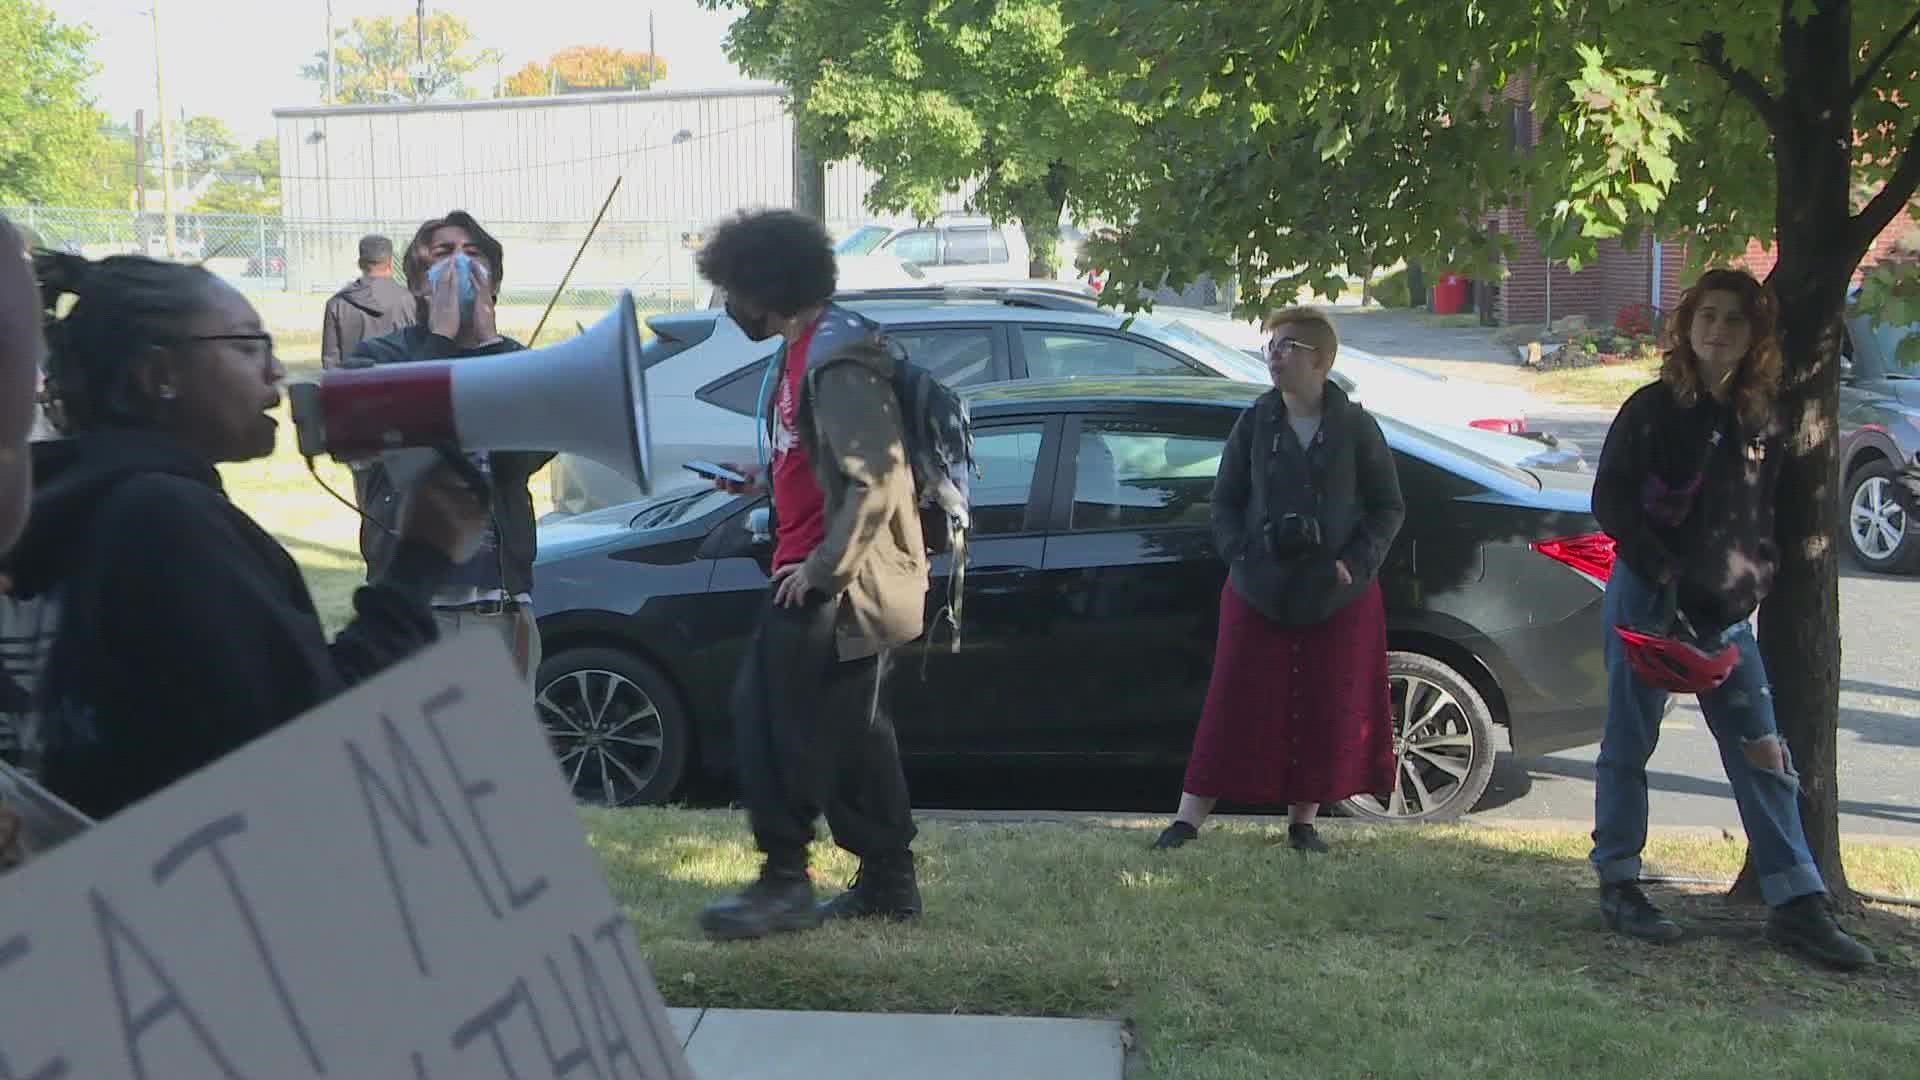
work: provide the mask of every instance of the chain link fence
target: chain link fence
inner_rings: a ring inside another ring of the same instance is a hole
[[[176,212],[171,255],[161,212],[37,207],[0,207],[0,213],[27,229],[37,245],[96,258],[132,253],[197,262],[250,295],[274,332],[296,344],[310,333],[317,343],[320,313],[326,297],[357,275],[358,242],[367,234],[385,235],[400,251],[418,227],[419,221],[293,220],[277,216]],[[600,318],[624,288],[632,291],[643,312],[675,311],[708,306],[711,290],[696,271],[695,254],[707,222],[604,221],[582,251],[591,221],[481,221],[506,250],[498,321],[504,333],[530,332],[551,300],[555,305],[543,343]],[[860,224],[855,221],[829,224],[836,238]],[[579,260],[563,293],[555,294],[577,252]]]

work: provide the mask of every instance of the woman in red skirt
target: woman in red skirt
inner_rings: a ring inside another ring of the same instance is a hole
[[[1265,395],[1235,424],[1211,497],[1214,541],[1231,569],[1223,593],[1214,668],[1175,819],[1154,842],[1155,849],[1175,848],[1192,840],[1219,798],[1246,804],[1288,803],[1290,845],[1302,851],[1327,851],[1313,824],[1320,804],[1391,789],[1394,768],[1384,613],[1377,575],[1406,514],[1392,454],[1375,419],[1327,379],[1338,349],[1337,333],[1323,313],[1296,307],[1270,317],[1267,359],[1275,390]]]

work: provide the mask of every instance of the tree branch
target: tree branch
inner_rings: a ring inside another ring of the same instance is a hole
[[[1908,204],[1920,182],[1920,124],[1916,124],[1894,170],[1878,193],[1860,212],[1852,217],[1850,227],[1853,250],[1864,253],[1879,235]]]
[[[1898,47],[1920,27],[1920,11],[1919,10],[1901,27],[1855,80],[1851,87],[1850,100],[1857,101],[1868,89],[1873,79]]]
[[[1753,105],[1771,132],[1777,133],[1779,104],[1769,93],[1758,77],[1748,70],[1733,65],[1725,56],[1723,35],[1716,32],[1705,35],[1695,44],[1701,63],[1721,76],[1731,89]]]

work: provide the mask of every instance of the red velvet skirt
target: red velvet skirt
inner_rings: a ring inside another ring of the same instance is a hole
[[[1271,805],[1335,801],[1363,793],[1385,794],[1392,788],[1394,760],[1384,607],[1377,581],[1325,622],[1300,628],[1274,624],[1239,596],[1230,583],[1223,589],[1214,667],[1183,787],[1184,792],[1246,804]]]

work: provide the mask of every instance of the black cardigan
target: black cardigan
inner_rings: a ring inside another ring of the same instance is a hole
[[[1241,416],[1229,437],[1211,499],[1212,524],[1217,549],[1230,566],[1230,581],[1237,594],[1270,620],[1287,625],[1312,625],[1332,616],[1374,582],[1406,515],[1393,455],[1375,419],[1331,382],[1326,386],[1321,426],[1310,447],[1303,450],[1289,432],[1285,407],[1279,391],[1269,391]],[[1318,516],[1323,542],[1317,550],[1292,558],[1277,560],[1265,541],[1265,525],[1289,513]],[[1353,579],[1351,586],[1338,585],[1334,562],[1344,560]]]

